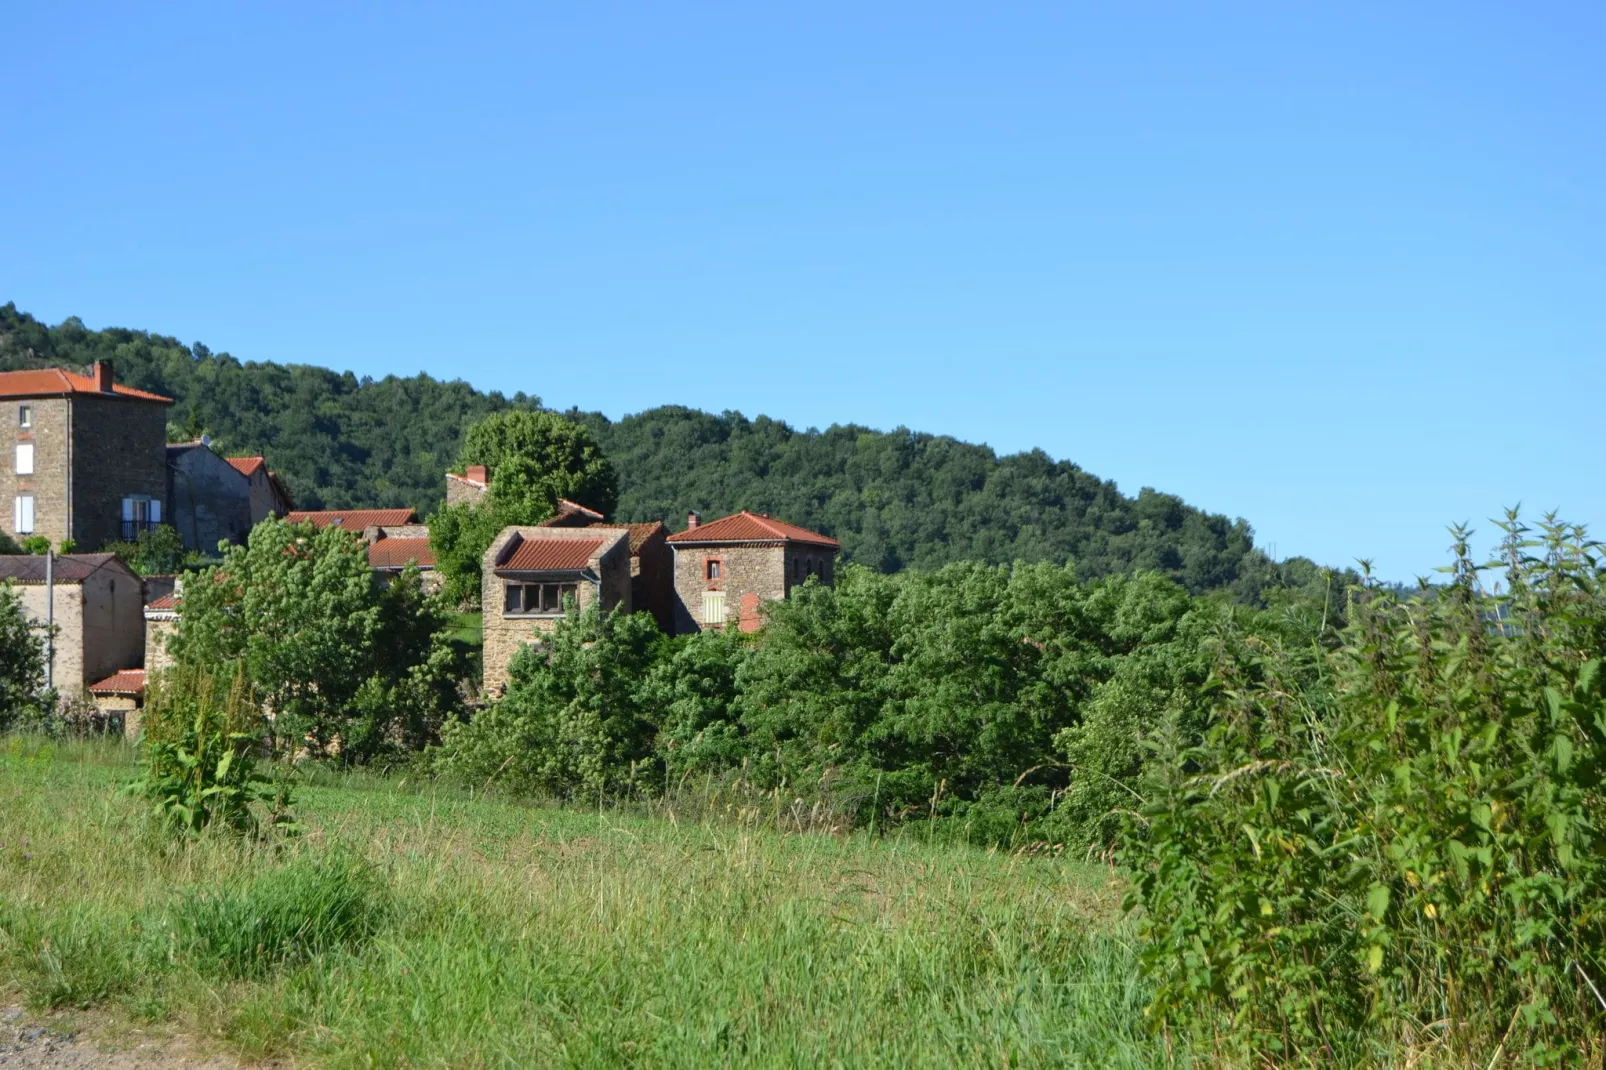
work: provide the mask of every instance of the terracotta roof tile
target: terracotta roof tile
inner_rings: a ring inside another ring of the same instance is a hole
[[[669,536],[668,542],[678,544],[761,542],[795,542],[835,549],[841,549],[837,540],[761,514],[744,511]]]
[[[605,539],[544,539],[526,536],[514,548],[511,554],[497,566],[497,570],[518,571],[578,571],[586,568],[591,559],[602,546]]]
[[[89,686],[88,691],[94,694],[117,695],[143,695],[146,684],[146,674],[144,669],[127,669],[121,670],[109,677]]]
[[[371,544],[368,549],[369,565],[374,568],[404,568],[409,562],[414,562],[421,568],[434,568],[435,560],[427,538],[394,537],[381,539]]]
[[[19,398],[84,394],[107,396],[97,389],[92,378],[53,368],[49,369],[0,372],[0,398]],[[174,399],[114,383],[112,389],[113,396],[134,400],[148,401],[171,404]]]
[[[410,508],[364,509],[309,511],[291,511],[286,518],[291,522],[310,522],[319,529],[336,525],[360,534],[362,530],[370,526],[398,526],[417,522],[416,512]]]
[[[260,469],[265,468],[265,459],[260,456],[252,456],[248,457],[232,457],[226,458],[227,462],[247,477],[251,477]]]
[[[79,583],[100,569],[114,563],[126,572],[126,567],[113,553],[56,555],[52,578],[58,583]],[[0,581],[10,580],[25,584],[41,584],[45,582],[46,560],[43,555],[0,555]]]
[[[180,605],[178,595],[168,594],[155,599],[145,605],[145,610],[170,611],[177,611]]]
[[[656,534],[661,531],[667,533],[667,528],[659,521],[623,524],[599,523],[592,518],[598,516],[587,509],[584,513],[563,512],[538,524],[539,527],[558,528],[589,528],[599,530],[624,530],[629,531],[630,553],[634,556],[638,555],[643,546]]]

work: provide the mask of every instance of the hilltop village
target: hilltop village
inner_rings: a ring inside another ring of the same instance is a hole
[[[49,683],[67,700],[87,698],[108,713],[127,715],[142,706],[147,674],[167,664],[165,645],[184,609],[181,576],[139,574],[108,545],[127,545],[166,525],[187,551],[212,555],[221,543],[243,543],[257,524],[272,516],[321,530],[340,527],[362,541],[377,583],[386,583],[410,566],[421,571],[426,591],[438,588],[428,526],[409,508],[298,511],[263,456],[220,456],[207,438],[177,443],[167,441],[169,398],[119,384],[111,361],[100,361],[85,375],[62,369],[0,372],[0,399],[13,430],[10,471],[0,478],[0,531],[30,553],[0,555],[0,582],[15,585],[31,621],[49,632]],[[550,633],[569,607],[647,613],[667,635],[726,628],[759,629],[765,602],[786,598],[794,586],[810,579],[830,585],[840,545],[836,540],[766,515],[746,511],[706,522],[689,510],[685,530],[673,534],[661,520],[621,523],[578,502],[560,500],[554,514],[540,523],[505,527],[483,556],[480,602],[483,613],[482,694],[496,694],[507,682],[509,664],[519,649]],[[488,494],[492,474],[482,465],[445,473],[447,505],[475,504]]]

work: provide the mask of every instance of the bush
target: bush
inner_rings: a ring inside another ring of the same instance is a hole
[[[1606,1019],[1597,991],[1606,981],[1606,848],[1601,789],[1606,763],[1606,577],[1582,532],[1547,518],[1538,541],[1512,515],[1504,525],[1505,593],[1484,592],[1460,531],[1450,586],[1437,596],[1403,600],[1378,587],[1357,592],[1342,643],[1308,673],[1309,652],[1227,635],[1216,677],[1223,691],[1202,746],[1173,743],[1158,766],[1143,813],[1125,837],[1121,856],[1134,875],[1146,935],[1143,965],[1158,987],[1151,1014],[1155,1023],[1238,1060],[1372,1064],[1384,1049],[1437,1047],[1482,1066],[1505,1051],[1535,1064],[1599,1065]]]
[[[42,635],[36,631],[13,587],[8,583],[0,584],[0,731],[31,725],[45,719],[53,705],[53,697],[44,693],[45,669],[45,646]]]

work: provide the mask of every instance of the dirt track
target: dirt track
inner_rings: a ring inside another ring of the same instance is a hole
[[[15,1006],[0,1006],[0,1068],[7,1070],[186,1070],[238,1070],[238,1062],[217,1057],[201,1057],[192,1052],[182,1038],[155,1038],[133,1033],[115,1042],[72,1031],[59,1022],[34,1018]]]

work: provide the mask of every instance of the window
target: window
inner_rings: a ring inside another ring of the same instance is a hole
[[[149,530],[161,523],[161,501],[145,497],[129,497],[122,500],[122,536],[125,541],[134,541],[142,531]]]
[[[726,612],[725,593],[721,591],[708,591],[703,594],[703,623],[704,627],[723,625],[726,621]]]
[[[556,583],[509,583],[505,585],[504,616],[555,615],[564,613],[564,600],[577,598],[578,586],[574,584]]]
[[[34,444],[29,442],[15,444],[15,470],[17,475],[32,475],[34,471]]]
[[[30,494],[20,494],[14,498],[13,521],[14,534],[25,535],[35,533],[35,521],[34,496]]]
[[[706,566],[706,578],[711,581],[716,581],[722,579],[722,561],[718,559],[707,559]]]
[[[23,405],[19,407],[19,428],[27,429],[32,427],[32,409],[31,405]]]

